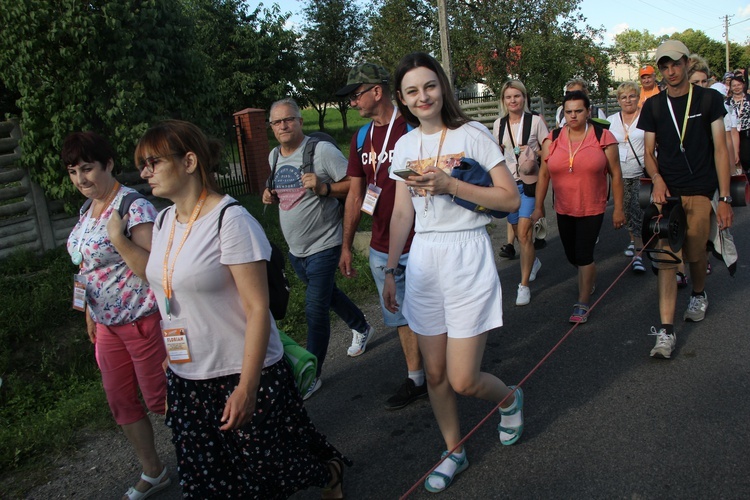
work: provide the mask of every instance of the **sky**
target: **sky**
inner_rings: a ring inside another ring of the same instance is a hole
[[[627,0],[621,3],[610,0],[582,0],[580,7],[589,24],[594,27],[604,27],[605,33],[603,44],[607,46],[611,45],[613,36],[627,29],[646,30],[656,35],[670,34],[691,28],[702,31],[711,38],[724,42],[724,16],[729,15],[729,30],[730,40],[744,45],[750,36],[750,0]],[[283,12],[293,12],[292,22],[298,24],[302,21],[301,10],[307,2],[299,0],[262,0],[266,6],[277,2]],[[250,0],[250,6],[254,4],[256,0]]]

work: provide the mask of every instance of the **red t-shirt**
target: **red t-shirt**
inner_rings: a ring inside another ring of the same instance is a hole
[[[388,253],[390,224],[395,198],[396,182],[389,178],[389,171],[396,143],[407,131],[407,123],[400,114],[394,122],[388,141],[387,148],[383,147],[389,124],[377,126],[372,122],[368,128],[363,146],[360,154],[357,153],[357,132],[353,135],[350,146],[350,151],[347,170],[347,175],[351,177],[364,177],[367,185],[375,183],[382,190],[377,202],[373,217],[371,247],[380,252]],[[409,251],[414,232],[413,226],[403,251],[404,254]],[[382,154],[382,160],[377,171],[377,182],[375,182],[375,168],[377,164],[377,156]],[[369,139],[372,131],[372,141]]]
[[[570,173],[569,158],[568,128],[564,126],[557,140],[550,144],[547,166],[555,194],[554,207],[556,212],[565,215],[579,217],[597,215],[604,213],[607,201],[607,189],[608,161],[603,149],[609,145],[618,144],[617,140],[609,130],[604,130],[598,143],[595,132],[590,125],[587,135],[574,157],[573,169]],[[573,143],[573,153],[578,149],[578,143]],[[552,140],[551,132],[545,140]]]

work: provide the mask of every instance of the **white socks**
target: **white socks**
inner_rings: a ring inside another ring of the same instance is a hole
[[[434,471],[438,472],[452,478],[455,474],[459,464],[447,457]],[[429,475],[427,481],[431,487],[439,491],[444,489],[447,487],[445,479],[439,476]],[[465,449],[459,453],[454,453],[451,455],[462,461],[466,458],[466,454]]]
[[[424,370],[419,370],[417,371],[408,371],[408,378],[412,380],[415,384],[415,386],[419,387],[425,384],[425,377]]]

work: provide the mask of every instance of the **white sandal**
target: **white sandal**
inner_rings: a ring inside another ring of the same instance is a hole
[[[161,474],[155,478],[149,476],[144,473],[141,474],[141,479],[151,484],[150,488],[144,492],[141,492],[132,487],[125,493],[129,500],[143,500],[165,489],[171,484],[171,478],[164,479],[167,475],[167,467],[165,466]]]

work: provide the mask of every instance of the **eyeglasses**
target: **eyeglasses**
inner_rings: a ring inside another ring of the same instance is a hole
[[[628,95],[623,95],[619,97],[619,99],[624,101],[629,100],[636,100],[638,97],[636,95],[632,94]]]
[[[351,94],[349,97],[349,101],[352,102],[356,102],[360,99],[362,95],[370,91],[376,87],[378,85],[376,85],[357,93]]]
[[[296,117],[292,116],[293,117],[287,117],[277,120],[271,121],[270,120],[269,125],[274,128],[279,126],[283,123],[289,125],[300,117]]]
[[[150,174],[154,174],[156,165],[161,162],[163,158],[174,156],[179,156],[179,153],[170,153],[165,155],[156,157],[149,157],[144,159],[144,163],[142,165],[138,165],[137,168],[139,172],[143,172],[144,170]]]

